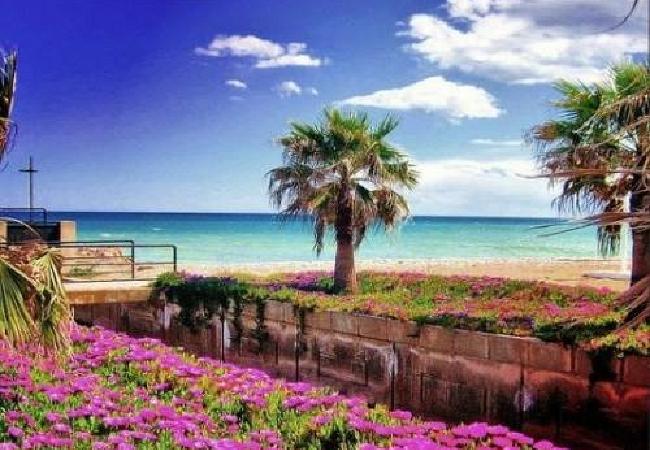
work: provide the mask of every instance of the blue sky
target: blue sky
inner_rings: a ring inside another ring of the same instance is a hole
[[[530,126],[551,116],[552,80],[561,77],[594,81],[601,77],[609,64],[644,50],[642,15],[615,32],[602,33],[623,16],[631,0],[619,2],[547,0],[337,1],[61,0],[21,0],[2,7],[0,45],[19,50],[19,75],[14,118],[18,125],[17,142],[0,177],[1,204],[23,206],[27,198],[26,179],[16,172],[32,154],[42,172],[37,177],[37,204],[53,210],[195,211],[269,211],[264,173],[280,161],[280,150],[274,143],[292,120],[314,121],[324,107],[335,105],[368,111],[374,118],[394,112],[402,121],[392,140],[408,152],[422,173],[422,184],[410,196],[415,214],[508,215],[547,216],[553,213],[545,181],[519,177],[533,171],[530,152],[520,144],[522,135]]]

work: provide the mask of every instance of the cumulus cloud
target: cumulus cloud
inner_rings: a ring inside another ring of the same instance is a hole
[[[225,80],[225,84],[230,87],[232,87],[236,89],[242,89],[242,90],[247,88],[247,84],[244,82],[240,80],[236,79],[230,79],[226,81]]]
[[[300,86],[297,82],[289,80],[290,81],[284,81],[280,83],[273,88],[280,96],[284,97],[288,97],[296,95],[301,95],[306,94],[315,96],[318,95],[317,89],[313,87],[304,87]]]
[[[497,117],[503,113],[493,96],[482,88],[475,86],[449,81],[439,76],[433,76],[403,87],[381,90],[365,95],[354,96],[339,102],[341,104],[399,110],[421,110],[438,113],[452,120],[467,118],[492,118]]]
[[[447,15],[415,14],[410,17],[405,27],[399,34],[412,40],[406,48],[443,69],[455,69],[501,81],[519,84],[547,83],[559,78],[578,79],[588,82],[600,80],[610,64],[646,50],[641,17],[635,18],[628,27],[606,32],[606,28],[618,24],[632,0],[609,2],[598,0],[578,0],[570,2],[563,0],[447,0],[446,7]]]
[[[215,57],[231,56],[236,57],[248,57],[254,59],[254,67],[264,69],[291,66],[318,67],[325,63],[324,59],[309,55],[306,43],[294,43],[282,44],[252,35],[218,35],[205,47],[196,47],[195,52],[200,55]]]
[[[551,203],[557,192],[549,191],[546,180],[525,177],[536,173],[534,164],[531,160],[513,159],[494,160],[488,162],[469,159],[448,159],[440,160],[415,161],[415,165],[420,174],[420,181],[417,187],[409,196],[414,211],[421,214],[463,215],[470,211],[475,215],[528,216],[538,216],[547,217],[553,214]]]
[[[283,81],[274,88],[280,95],[284,97],[288,97],[294,95],[300,95],[303,91],[301,87],[294,81]]]

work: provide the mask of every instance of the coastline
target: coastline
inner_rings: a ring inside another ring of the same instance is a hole
[[[402,272],[421,272],[446,276],[458,275],[503,277],[516,279],[544,281],[566,285],[605,286],[622,292],[627,286],[628,282],[620,277],[621,261],[617,259],[572,258],[544,258],[523,257],[519,258],[491,258],[434,260],[430,259],[370,260],[357,261],[357,271]],[[234,275],[244,273],[252,273],[258,275],[268,275],[281,272],[332,271],[334,261],[285,261],[281,262],[210,264],[190,263],[180,264],[179,269],[193,273],[205,275]],[[612,274],[615,278],[609,278],[607,274]]]

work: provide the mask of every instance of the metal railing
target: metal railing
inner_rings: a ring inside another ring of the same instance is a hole
[[[150,281],[164,271],[171,271],[176,272],[178,268],[178,251],[176,246],[171,244],[139,244],[132,240],[93,240],[53,241],[47,242],[49,246],[59,248],[63,257],[62,268],[62,275],[66,282]],[[19,243],[3,244],[13,246],[25,244],[30,241],[24,241]],[[168,269],[162,271],[158,268]]]
[[[48,224],[48,213],[47,209],[43,208],[31,208],[9,207],[0,207],[0,216],[6,216],[11,218],[20,220],[24,221],[28,223],[35,223]],[[34,216],[40,216],[41,220],[34,220]]]

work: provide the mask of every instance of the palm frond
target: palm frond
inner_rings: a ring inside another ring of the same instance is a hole
[[[18,345],[26,342],[32,337],[34,329],[34,323],[26,306],[24,298],[34,293],[36,289],[33,283],[29,278],[13,265],[0,257],[0,338],[4,339],[12,345]]]
[[[61,255],[52,249],[48,249],[33,262],[39,284],[37,299],[38,310],[37,315],[37,323],[40,328],[40,336],[44,347],[53,351],[58,354],[64,354],[69,348],[69,331],[71,320],[71,315],[62,279],[60,274],[61,260]]]

